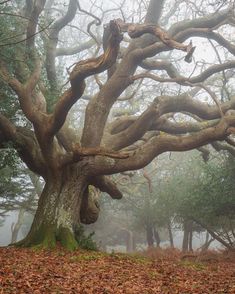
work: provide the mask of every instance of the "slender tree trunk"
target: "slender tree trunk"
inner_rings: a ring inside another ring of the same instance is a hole
[[[172,230],[170,220],[168,223],[168,231],[169,235],[170,247],[173,248],[174,248],[174,242]]]
[[[188,252],[189,248],[189,230],[188,221],[185,220],[183,225],[184,227],[184,233],[182,245],[182,251],[184,252]]]
[[[126,251],[129,252],[133,252],[133,232],[128,230],[126,231],[127,233],[127,240]]]
[[[137,246],[136,241],[136,237],[134,233],[133,235],[133,251],[136,251],[136,244]]]
[[[38,206],[32,226],[26,238],[19,242],[18,245],[29,246],[40,245],[44,247],[54,247],[58,240],[65,248],[72,250],[77,247],[76,237],[74,231],[81,222],[86,223],[91,223],[97,220],[99,210],[95,202],[91,197],[90,188],[88,185],[87,179],[83,176],[79,175],[78,171],[70,168],[57,175],[46,180],[46,183],[39,201]]]
[[[12,225],[11,231],[12,229],[11,243],[15,243],[17,240],[18,234],[21,227],[23,223],[24,216],[25,210],[24,208],[20,208],[17,219],[17,222],[14,224],[13,222]]]
[[[201,247],[202,248],[198,248],[201,249],[202,252],[208,250],[211,243],[215,240],[214,238],[210,238],[210,235],[208,231],[206,233],[206,239],[204,243]]]
[[[148,247],[153,247],[154,243],[153,229],[151,224],[147,224],[146,227],[146,235],[147,243]]]
[[[156,242],[157,247],[160,247],[161,240],[158,232],[156,229],[156,228],[153,229],[154,237],[154,238]]]
[[[189,228],[189,243],[188,247],[189,251],[191,251],[192,253],[193,249],[193,223],[191,220],[188,224]]]

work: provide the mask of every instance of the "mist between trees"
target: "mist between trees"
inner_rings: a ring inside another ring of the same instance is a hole
[[[234,169],[235,91],[234,87],[235,49],[234,37],[235,29],[234,1],[185,1],[181,0],[119,1],[51,1],[39,0],[32,2],[22,1],[2,1],[0,16],[1,29],[0,40],[0,87],[1,213],[3,220],[8,211],[19,209],[19,219],[12,227],[12,243],[17,241],[17,233],[27,211],[35,215],[30,229],[24,239],[17,242],[17,246],[40,246],[52,249],[58,243],[72,251],[85,242],[90,243],[91,235],[84,236],[80,225],[96,223],[100,210],[104,210],[97,225],[91,228],[100,235],[98,245],[105,247],[116,244],[125,244],[128,250],[135,250],[136,246],[161,246],[162,241],[168,240],[170,246],[174,247],[174,233],[176,229],[184,231],[182,250],[187,251],[193,249],[194,234],[205,231],[206,239],[202,249],[207,248],[215,240],[228,249],[234,249],[234,229],[235,201],[233,185]],[[101,229],[105,224],[107,232]]]
[[[233,248],[234,240],[234,179],[235,165],[233,157],[229,156],[225,153],[219,154],[211,150],[211,159],[206,163],[198,152],[188,152],[184,154],[170,153],[159,157],[158,161],[154,161],[142,171],[123,173],[113,178],[119,184],[124,196],[122,200],[116,203],[106,195],[102,195],[97,190],[91,191],[99,204],[101,209],[100,217],[94,225],[84,227],[86,238],[85,246],[89,247],[91,234],[99,249],[106,251],[118,251],[131,252],[145,249],[149,247],[176,247],[184,251],[205,250],[209,248]],[[6,232],[6,228],[0,228],[2,239],[4,239],[3,234],[11,235],[7,243],[2,243],[2,245],[17,241],[17,236],[22,238],[28,233],[37,205],[37,201],[43,186],[43,182],[26,169],[20,165],[14,167],[14,175],[11,174],[11,181],[5,182],[1,193],[8,193],[3,202],[3,195],[1,205],[6,209],[5,216],[11,211],[15,212],[15,216],[12,221],[8,216],[8,228],[11,222],[11,232]],[[10,177],[5,175],[5,180],[10,180]],[[19,180],[24,178],[25,185]]]

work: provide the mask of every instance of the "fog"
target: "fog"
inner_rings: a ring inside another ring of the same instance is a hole
[[[37,102],[38,110],[43,104],[43,110],[35,111],[34,107],[32,113],[42,113],[47,120],[40,126],[42,134],[51,116],[57,113],[54,109],[58,106],[60,116],[54,121],[59,121],[63,117],[63,124],[53,135],[53,140],[40,137],[35,122],[40,120],[31,117],[21,104],[14,105],[21,92],[13,94],[4,88],[10,81],[3,67],[1,86],[11,100],[3,99],[1,112],[14,122],[19,133],[22,127],[28,133],[33,133],[37,142],[34,151],[28,144],[17,146],[16,151],[26,148],[20,158],[9,142],[5,125],[0,125],[1,152],[0,165],[0,205],[1,211],[0,243],[3,247],[13,240],[21,240],[28,233],[34,215],[43,189],[44,180],[60,173],[60,185],[64,185],[67,165],[83,162],[85,167],[92,161],[86,186],[82,188],[80,205],[84,201],[88,219],[83,223],[95,223],[84,227],[86,241],[92,236],[100,249],[108,251],[116,250],[127,251],[144,250],[149,247],[174,247],[187,251],[209,248],[234,248],[235,204],[233,179],[235,172],[234,112],[235,72],[233,64],[234,52],[234,16],[225,11],[235,11],[231,1],[159,1],[160,5],[154,15],[148,9],[149,1],[118,1],[81,1],[74,14],[63,1],[48,1],[44,12],[46,27],[32,39],[39,56],[47,54],[40,81],[31,94]],[[105,57],[105,33],[110,21],[115,20],[120,40],[112,69],[121,69],[109,90],[109,83],[113,76],[108,67],[86,76],[86,86],[81,95],[73,92],[74,103],[63,98],[72,85],[71,75],[76,74],[77,61],[96,61]],[[140,34],[139,42],[131,32],[139,29],[139,23],[143,24],[146,14],[152,22],[153,17],[158,18],[160,35],[147,30],[147,34]],[[51,19],[56,20],[64,15],[67,8],[71,19],[56,29],[50,26]],[[97,184],[93,169],[99,155],[104,161],[96,168],[101,170],[101,178],[108,176],[107,180]],[[14,31],[13,44],[21,44],[22,40],[15,40],[21,33],[16,34],[19,26],[9,19],[12,26],[8,33]],[[125,67],[131,59],[126,58],[137,53],[136,64]],[[3,41],[2,47],[11,48],[10,52],[14,57],[17,50]],[[32,57],[29,53],[27,69],[31,74]],[[38,165],[34,164],[41,156],[44,167],[37,169]],[[82,141],[85,136],[88,148],[84,152]],[[78,226],[83,209],[78,207]],[[130,43],[135,45],[135,50],[128,52]],[[125,167],[124,159],[133,158]],[[20,1],[17,10],[25,10]],[[18,77],[19,81],[26,75],[23,71]],[[12,58],[4,59],[5,64],[11,63]],[[60,101],[66,101],[64,108],[60,108]],[[76,231],[70,220],[70,231]],[[54,174],[56,164],[62,164]],[[9,4],[6,9],[17,9]],[[17,70],[11,75],[17,79]],[[11,91],[15,91],[15,85],[10,85]],[[225,132],[219,133],[221,124]],[[100,104],[104,98],[106,102],[105,106]],[[34,170],[35,174],[30,171],[26,164]],[[152,8],[158,2],[151,1]],[[97,142],[91,142],[98,134]],[[106,96],[101,92],[107,88]],[[44,173],[48,168],[50,176]],[[67,203],[65,199],[61,212]],[[100,149],[90,150],[90,146]],[[126,78],[123,72],[129,72]],[[48,147],[49,140],[53,146]],[[91,155],[86,162],[87,154]],[[59,213],[56,207],[53,212]],[[90,114],[89,107],[94,110]],[[16,68],[14,63],[10,68]],[[145,53],[142,58],[140,52]],[[108,169],[110,163],[112,170]]]
[[[202,246],[208,241],[208,231],[201,225],[201,221],[206,221],[206,229],[210,221],[204,213],[204,209],[209,210],[215,205],[217,206],[215,195],[212,195],[215,203],[208,203],[209,198],[205,200],[207,207],[201,206],[200,202],[191,203],[195,196],[195,202],[200,194],[205,198],[209,196],[204,194],[201,185],[208,177],[206,169],[211,165],[211,169],[214,164],[222,166],[227,160],[226,156],[222,159],[217,156],[205,163],[199,151],[194,151],[183,154],[175,153],[170,153],[160,156],[157,161],[153,161],[148,167],[143,170],[124,175],[116,175],[116,180],[119,184],[124,195],[123,199],[119,200],[112,200],[107,194],[101,193],[97,190],[93,190],[93,194],[100,206],[100,214],[98,220],[95,224],[84,226],[84,235],[89,237],[92,233],[92,239],[96,242],[98,249],[108,252],[130,252],[146,250],[150,246],[159,246],[163,248],[173,247],[182,249],[185,238],[184,220],[189,214],[193,218],[199,218],[200,225],[195,222],[192,228],[192,237],[191,242],[192,250],[201,250]],[[0,242],[1,246],[5,246],[11,243],[12,234],[12,230],[19,220],[20,212],[16,210],[8,212],[0,229]],[[29,213],[30,209],[35,212],[35,199],[31,207],[27,207],[20,222],[17,234],[17,242],[26,236],[31,225],[32,221],[32,217]],[[221,229],[226,218],[226,216],[217,217],[213,211],[209,214],[210,219],[215,217],[210,224],[219,235],[223,237]],[[224,247],[222,243],[215,239],[209,244],[211,249],[220,249]],[[220,179],[222,186],[222,190],[226,188],[226,182],[221,174]],[[172,234],[173,244],[171,244],[169,237],[169,221]],[[19,199],[16,197],[14,201],[19,205],[18,200],[23,199],[24,189]],[[225,198],[223,205],[233,205],[234,199],[232,198],[230,203],[226,204]],[[28,188],[34,183],[28,178]],[[202,212],[198,211],[194,209],[202,209]],[[36,183],[43,184],[41,180]],[[156,237],[156,231],[159,239],[158,241]],[[226,228],[223,227],[226,236]],[[228,194],[225,190],[224,193]]]

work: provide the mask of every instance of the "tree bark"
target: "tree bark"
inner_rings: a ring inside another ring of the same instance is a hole
[[[146,238],[148,247],[153,247],[154,243],[153,229],[151,224],[147,224],[146,227]]]
[[[202,250],[200,251],[203,252],[208,250],[211,243],[215,240],[214,238],[210,238],[210,235],[208,231],[206,233],[206,239],[203,245],[198,249]]]
[[[189,248],[189,230],[188,221],[185,220],[183,225],[184,229],[184,233],[182,245],[182,251],[184,252],[188,252]]]
[[[126,249],[126,252],[133,252],[134,250],[134,245],[133,236],[133,232],[129,230],[125,231],[127,232]]]
[[[189,251],[191,251],[192,253],[193,249],[193,224],[191,220],[188,225],[189,227],[189,246],[188,244]]]
[[[160,236],[158,232],[155,227],[153,228],[154,238],[156,242],[157,247],[161,247],[160,246],[161,241]]]
[[[23,223],[24,216],[25,210],[24,208],[20,208],[18,215],[17,221],[14,225],[14,223],[12,223],[12,230],[11,243],[15,243],[17,240],[18,234],[21,227]]]
[[[170,247],[173,248],[174,248],[174,242],[172,230],[170,220],[168,223],[168,231],[169,235]]]
[[[86,223],[91,223],[96,221],[98,217],[99,209],[96,203],[96,200],[92,198],[92,187],[89,186],[87,178],[80,173],[76,168],[68,167],[62,171],[62,172],[48,178],[39,201],[38,206],[32,226],[26,238],[16,244],[22,246],[40,246],[48,248],[52,248],[56,246],[56,241],[60,242],[62,246],[70,250],[73,250],[77,248],[77,242],[74,232],[77,226],[79,226],[81,222]]]

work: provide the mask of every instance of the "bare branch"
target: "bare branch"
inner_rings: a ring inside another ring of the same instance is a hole
[[[34,89],[38,80],[40,73],[41,68],[40,66],[40,62],[38,59],[38,63],[36,67],[34,72],[29,80],[26,84],[26,85],[21,84],[17,79],[11,76],[7,69],[6,65],[2,62],[0,64],[0,75],[5,82],[14,90],[18,97],[20,104],[21,108],[25,115],[31,122],[36,123],[40,118],[40,114],[41,113],[37,112],[32,100],[32,92]]]
[[[123,153],[117,152],[100,147],[94,148],[84,148],[79,146],[81,145],[75,146],[77,145],[73,146],[73,156],[75,161],[79,160],[83,157],[90,156],[94,156],[99,155],[108,157],[113,158],[117,158],[124,159],[129,157],[129,153]]]
[[[46,65],[47,75],[52,89],[56,89],[56,69],[55,67],[56,49],[58,41],[58,37],[59,33],[68,23],[72,21],[76,13],[77,7],[77,0],[70,0],[68,8],[66,14],[59,19],[51,26],[50,30],[49,41],[47,46],[46,59]]]
[[[129,117],[117,120],[110,127],[110,131],[111,135],[106,135],[103,141],[103,144],[110,147],[114,150],[119,150],[132,144],[139,140],[148,131],[155,130],[177,134],[200,131],[206,128],[215,126],[218,122],[218,120],[221,116],[221,112],[224,113],[230,109],[235,107],[235,102],[234,100],[221,104],[219,108],[216,106],[210,106],[205,103],[195,100],[187,93],[177,96],[162,96],[155,98],[155,100],[143,114],[138,117]],[[204,119],[208,119],[212,121],[205,121],[198,123],[192,123],[188,122],[182,123],[174,123],[167,120],[162,115],[173,112],[182,112],[185,111],[198,116]]]
[[[92,170],[89,172],[94,175],[99,174],[107,175],[110,174],[117,173],[129,170],[134,170],[142,168],[152,161],[155,157],[164,152],[171,151],[185,151],[200,147],[207,144],[217,140],[224,140],[230,133],[230,127],[234,127],[235,123],[235,116],[225,116],[216,126],[207,128],[195,133],[182,136],[176,136],[164,134],[158,136],[153,138],[145,144],[140,147],[134,154],[127,159],[123,160],[122,159],[112,160],[106,160],[98,156],[94,158],[92,166]]]
[[[96,20],[96,25],[100,25],[101,23],[101,22],[100,18],[99,18],[90,12],[87,11],[81,8],[81,6],[78,0],[77,1],[77,3],[79,11],[80,11],[86,14],[86,15],[90,16]]]
[[[116,183],[107,177],[101,176],[97,177],[92,177],[91,180],[91,184],[97,188],[102,192],[108,193],[113,199],[120,199],[124,196],[123,195],[119,189],[117,188]]]
[[[79,45],[74,47],[62,48],[57,48],[56,51],[55,55],[58,56],[67,56],[76,54],[81,52],[92,47],[95,43],[96,42],[92,39]]]
[[[36,0],[33,7],[28,25],[27,30],[26,37],[27,35],[26,42],[27,45],[31,50],[34,46],[36,31],[37,26],[39,17],[43,10],[46,2],[46,0]]]
[[[188,53],[185,57],[185,61],[190,62],[191,62],[193,51],[194,53],[195,47],[193,47],[191,42],[190,41],[189,45],[184,45],[176,41],[170,37],[167,32],[162,29],[158,26],[151,24],[135,24],[125,23],[121,20],[119,18],[118,23],[120,27],[123,32],[128,32],[129,36],[132,38],[137,38],[143,35],[144,34],[149,33],[155,36],[159,39],[166,45],[170,48],[175,49],[177,49]]]
[[[31,74],[28,80],[25,85],[26,90],[28,93],[32,93],[36,86],[39,80],[41,72],[41,67],[42,65],[40,59],[38,58],[35,63],[35,67],[33,72]]]
[[[16,129],[15,127],[4,115],[0,114],[0,129],[4,134],[5,138],[8,140],[15,140],[16,136]]]
[[[187,78],[181,75],[174,78],[163,78],[153,74],[149,73],[144,73],[138,74],[132,77],[133,82],[134,81],[139,79],[148,78],[149,78],[158,82],[164,83],[165,82],[172,83],[176,83],[187,86],[196,86],[200,83],[205,81],[208,78],[214,74],[222,71],[226,69],[233,69],[235,66],[235,60],[231,60],[222,64],[214,65],[208,68],[200,74],[198,76]]]
[[[96,58],[92,58],[87,60],[78,62],[70,74],[70,78],[71,88],[66,91],[61,97],[55,106],[55,110],[50,119],[51,123],[51,126],[47,133],[51,136],[57,133],[64,123],[68,112],[72,106],[82,95],[84,91],[85,87],[85,79],[89,76],[102,72],[111,67],[116,60],[118,53],[119,49],[119,45],[122,39],[122,35],[120,33],[119,28],[115,21],[111,21],[110,23],[112,34],[109,40],[109,45],[105,52],[100,56]]]

